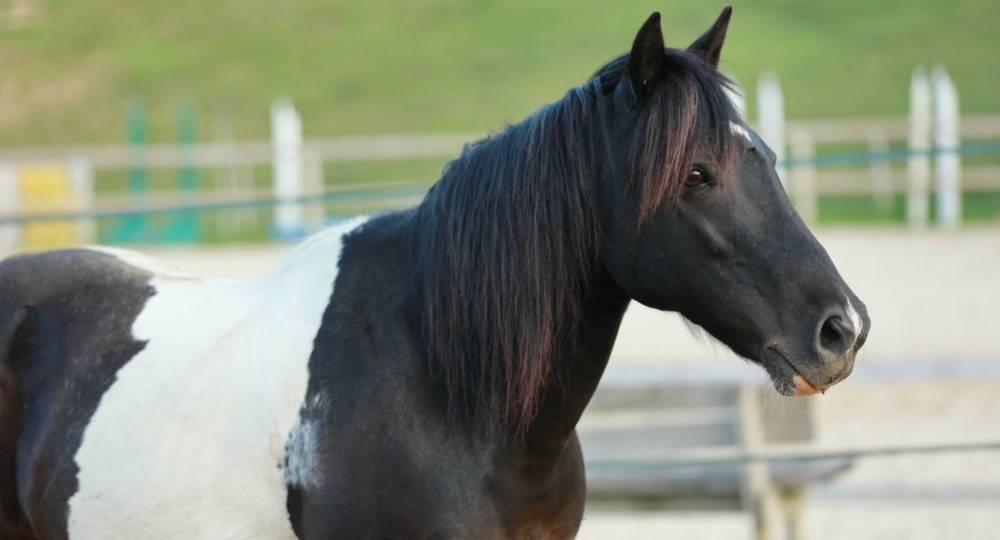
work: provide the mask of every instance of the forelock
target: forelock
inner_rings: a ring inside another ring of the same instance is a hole
[[[724,173],[730,167],[738,149],[745,146],[744,136],[732,129],[732,124],[740,125],[741,120],[726,91],[735,84],[698,56],[683,50],[666,49],[664,63],[659,80],[652,94],[638,105],[642,108],[633,135],[631,155],[631,180],[639,193],[639,222],[645,222],[661,205],[676,203],[683,192],[683,181],[698,154],[710,155],[718,169]]]

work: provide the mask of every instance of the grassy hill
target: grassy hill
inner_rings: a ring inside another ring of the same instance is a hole
[[[231,110],[237,139],[267,138],[269,101],[276,95],[289,95],[302,111],[307,136],[368,133],[472,131],[497,128],[558,97],[570,86],[583,81],[599,64],[627,49],[638,26],[654,9],[663,12],[666,39],[672,46],[685,46],[712,22],[724,3],[665,1],[608,2],[600,0],[424,0],[420,1],[350,0],[146,0],[0,0],[0,146],[123,141],[129,98],[140,97],[150,108],[151,140],[172,141],[177,102],[188,99],[199,108],[201,137],[209,138],[209,118],[219,110]],[[775,68],[782,78],[790,118],[905,114],[909,74],[914,64],[944,62],[957,82],[964,112],[996,112],[1000,104],[1000,2],[976,0],[801,1],[797,0],[737,0],[722,66],[747,84],[751,106],[756,78],[762,68]]]

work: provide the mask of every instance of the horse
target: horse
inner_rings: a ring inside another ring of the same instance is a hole
[[[583,459],[575,428],[605,369],[624,313],[632,301],[681,315],[746,359],[762,366],[782,395],[806,395],[824,391],[847,377],[871,327],[867,312],[793,208],[775,172],[775,153],[745,124],[725,93],[730,83],[717,69],[731,11],[728,7],[708,31],[685,49],[665,48],[658,12],[641,25],[630,50],[599,68],[586,82],[517,123],[465,147],[416,207],[348,220],[306,240],[270,273],[248,280],[204,279],[178,272],[138,253],[114,248],[77,248],[10,257],[0,264],[0,537],[15,540],[416,538],[421,539],[567,539],[576,536],[586,495]]]

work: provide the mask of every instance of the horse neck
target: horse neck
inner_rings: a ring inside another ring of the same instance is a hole
[[[537,416],[527,431],[525,439],[525,449],[532,461],[540,463],[556,462],[566,449],[575,432],[575,428],[594,393],[607,365],[622,319],[630,301],[629,297],[607,277],[598,277],[593,280],[583,300],[583,313],[573,342],[564,349],[568,352],[559,358],[559,364],[553,372],[544,401]]]

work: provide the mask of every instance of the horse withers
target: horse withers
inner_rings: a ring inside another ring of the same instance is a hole
[[[847,377],[871,326],[864,306],[844,283],[830,259],[794,212],[774,170],[775,155],[733,110],[717,67],[730,9],[686,50],[666,49],[656,13],[640,28],[630,52],[601,67],[587,82],[503,131],[466,147],[416,208],[346,222],[307,240],[272,272],[251,280],[208,280],[178,273],[134,252],[107,248],[84,248],[17,256],[0,262],[0,537],[7,539],[86,539],[573,538],[581,521],[586,489],[581,451],[574,429],[605,369],[623,314],[631,301],[679,313],[769,373],[776,390],[787,395],[820,393]]]

